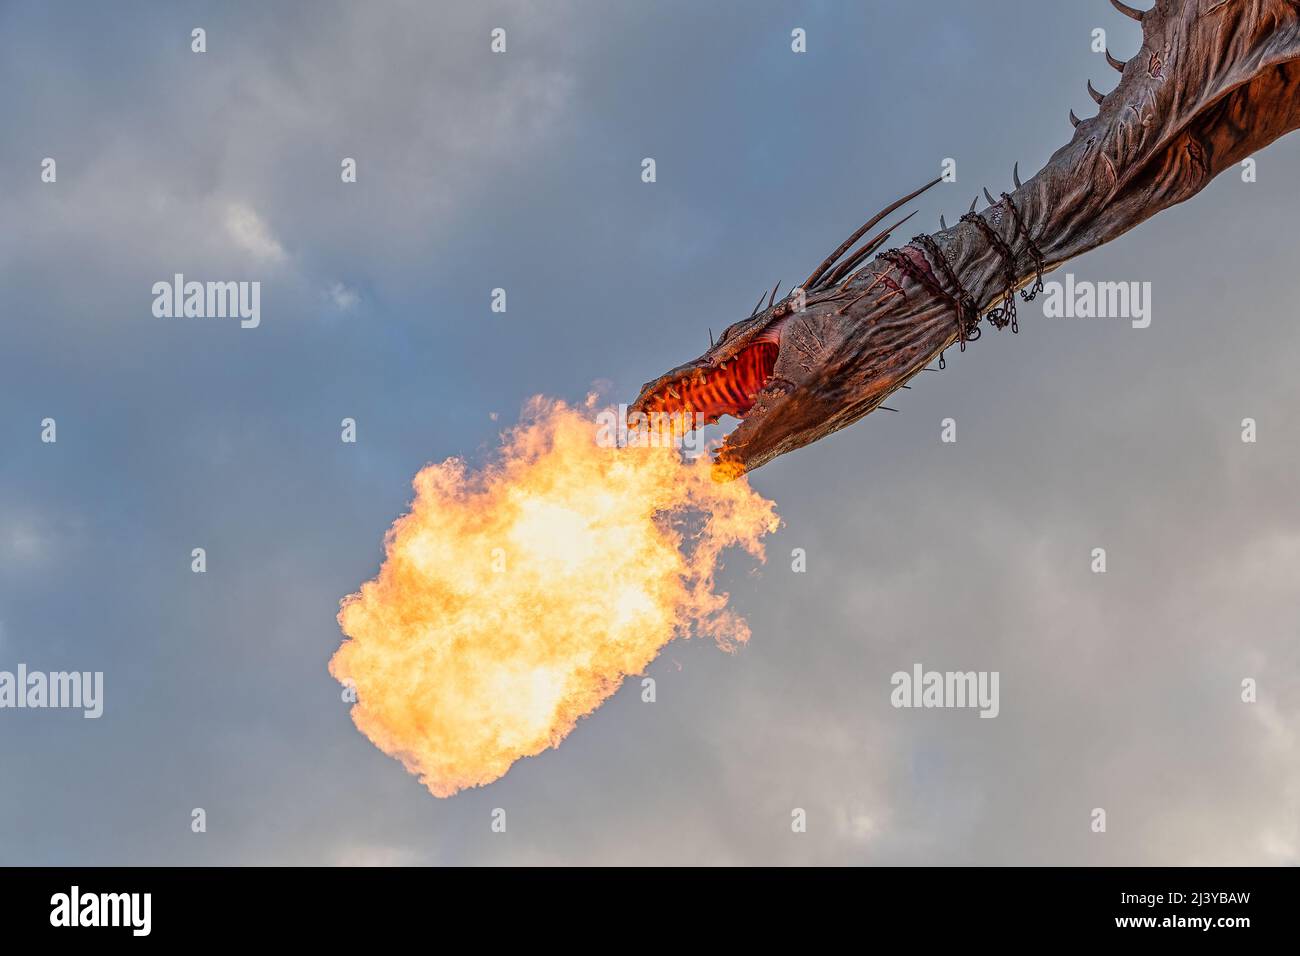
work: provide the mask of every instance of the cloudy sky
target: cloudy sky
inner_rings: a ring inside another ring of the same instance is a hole
[[[378,570],[384,531],[410,500],[410,477],[429,460],[485,456],[531,394],[578,398],[598,379],[629,400],[645,380],[697,353],[777,279],[798,280],[867,215],[958,159],[958,180],[924,196],[917,224],[958,217],[981,187],[1007,189],[1013,161],[1032,174],[1070,135],[1067,110],[1091,116],[1085,79],[1108,91],[1117,77],[1089,44],[1099,26],[1120,58],[1138,49],[1138,27],[1105,4],[994,0],[659,3],[525,3],[7,4],[0,6],[0,279],[5,297],[0,389],[0,669],[104,671],[105,713],[0,710],[0,863],[1283,864],[1300,862],[1300,387],[1294,230],[1300,138],[1259,153],[1257,183],[1228,172],[1195,199],[1067,267],[1080,279],[1150,281],[1153,323],[1051,319],[1022,306],[1020,335],[988,335],[877,415],[754,474],[785,520],[758,575],[737,559],[725,580],[754,637],[736,656],[701,640],[673,643],[653,666],[657,703],[627,685],[562,743],[487,787],[439,801],[355,729],[325,664],[338,645],[337,602]],[[261,327],[153,318],[151,286],[176,274],[262,281]],[[890,707],[890,675],[920,662],[928,669],[999,671],[1000,715]],[[343,416],[358,420],[358,444],[338,441]],[[358,159],[359,182],[339,182],[343,156]],[[489,53],[491,28],[507,29],[508,53]],[[492,288],[508,289],[508,313],[489,312]],[[208,573],[190,573],[190,550],[207,549]],[[490,832],[494,807],[509,810],[508,833]],[[958,420],[958,442],[940,443],[942,418]],[[807,30],[808,53],[790,52],[792,28]],[[192,28],[207,29],[207,53],[190,52]],[[1258,420],[1258,442],[1240,441],[1242,418]],[[43,418],[57,420],[57,444],[39,441]],[[790,572],[794,547],[808,552],[807,574]],[[1107,574],[1090,571],[1094,547],[1108,551]],[[57,183],[41,183],[42,158],[57,160]],[[807,833],[791,832],[791,809],[807,810]],[[640,182],[645,156],[657,159],[657,183]],[[1258,681],[1258,702],[1241,702],[1242,679]],[[206,809],[207,833],[190,832],[194,807]]]

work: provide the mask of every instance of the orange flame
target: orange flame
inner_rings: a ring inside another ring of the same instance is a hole
[[[601,448],[591,417],[569,405],[539,398],[530,403],[522,423],[504,434],[499,460],[476,472],[456,458],[427,466],[414,477],[415,501],[386,534],[386,558],[377,576],[343,601],[338,620],[347,638],[329,663],[331,675],[357,691],[352,720],[377,747],[397,758],[437,797],[498,780],[516,760],[558,745],[577,723],[616,691],[626,676],[641,673],[671,638],[702,632],[727,650],[749,639],[745,621],[726,608],[727,594],[714,592],[714,575],[724,548],[739,546],[762,561],[761,537],[779,525],[773,506],[742,479],[723,484],[711,479],[706,455],[688,464],[674,448]]]

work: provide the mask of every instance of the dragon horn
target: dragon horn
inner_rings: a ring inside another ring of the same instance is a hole
[[[860,238],[892,212],[942,181],[941,177],[935,179],[911,193],[888,206],[871,219],[846,240],[825,260],[817,268],[800,287],[811,291],[816,282],[833,266],[835,262],[857,242]]]

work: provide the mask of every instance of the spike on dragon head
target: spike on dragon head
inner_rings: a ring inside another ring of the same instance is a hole
[[[1087,84],[1100,113],[1083,121],[1070,112],[1074,135],[1035,177],[997,200],[985,189],[989,207],[936,234],[919,236],[900,248],[877,253],[905,218],[864,242],[863,237],[894,211],[940,181],[936,180],[887,207],[847,239],[801,284],[777,302],[776,289],[749,317],[730,326],[703,355],[646,383],[631,409],[642,413],[690,411],[712,422],[727,414],[742,420],[716,452],[715,475],[732,478],[850,424],[868,413],[949,347],[979,338],[979,316],[985,313],[995,328],[1016,327],[1015,294],[1030,300],[1045,272],[1128,231],[1156,213],[1195,195],[1214,177],[1300,125],[1300,0],[1160,0],[1147,12],[1110,0],[1118,11],[1143,23],[1143,47],[1127,63],[1105,56],[1123,76],[1114,91],[1103,95]]]

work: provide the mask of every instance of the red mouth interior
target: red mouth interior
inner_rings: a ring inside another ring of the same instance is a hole
[[[664,388],[656,395],[651,410],[672,413],[683,411],[703,415],[709,423],[725,413],[741,419],[752,407],[757,395],[771,378],[779,350],[778,342],[761,339],[745,348],[719,368],[697,371],[694,378],[684,378]]]

